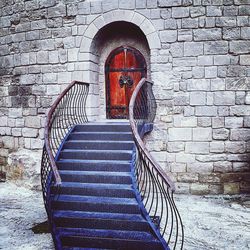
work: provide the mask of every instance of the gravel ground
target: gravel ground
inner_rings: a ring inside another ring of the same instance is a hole
[[[231,250],[241,250],[250,249],[250,197],[242,196],[233,197],[225,196],[216,196],[206,197],[182,195],[176,195],[176,202],[182,216],[183,222],[185,226],[185,245],[184,249],[191,250],[220,250],[224,249]],[[0,184],[0,249],[13,250],[47,250],[54,249],[52,239],[49,233],[38,234],[34,234],[31,228],[35,225],[46,221],[46,215],[43,204],[41,192],[34,191],[8,182]]]

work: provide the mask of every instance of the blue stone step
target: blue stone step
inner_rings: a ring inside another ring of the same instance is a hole
[[[131,150],[89,150],[71,149],[66,149],[62,150],[59,156],[59,159],[79,159],[98,160],[129,160],[132,158],[132,154]]]
[[[97,132],[131,132],[131,129],[129,123],[114,124],[106,123],[88,123],[84,124],[75,126],[74,130],[72,131],[77,132],[82,132],[86,131],[93,132],[99,131]]]
[[[121,213],[136,214],[140,213],[140,210],[136,200],[134,199],[127,198],[99,197],[71,195],[55,195],[52,200],[52,209],[59,210],[66,210],[64,209],[71,210],[83,211],[96,212],[108,212]]]
[[[105,150],[132,150],[134,145],[134,143],[130,141],[102,141],[98,140],[94,141],[88,140],[69,140],[64,143],[63,149],[86,149]]]
[[[141,231],[137,231],[133,230],[134,231],[120,230],[109,230],[99,229],[79,228],[58,228],[59,233],[60,235],[69,236],[73,235],[78,236],[92,237],[109,238],[123,239],[138,240],[154,241],[156,238],[154,237],[154,233],[145,232]]]
[[[139,215],[135,215],[111,213],[95,213],[76,211],[54,211],[53,218],[55,222],[56,226],[60,227],[75,228],[79,227],[80,228],[101,229],[105,229],[110,230],[108,229],[119,230],[130,230],[145,231],[150,232],[151,228],[145,219],[144,219]]]
[[[112,160],[106,161],[108,160],[94,160],[66,159],[62,159],[56,162],[56,163],[59,169],[62,170],[69,170],[90,171],[109,171],[116,172],[114,171],[124,172],[128,172],[131,170],[130,161]]]
[[[126,198],[134,198],[135,196],[132,185],[118,184],[113,184],[107,183],[109,184],[97,183],[99,184],[91,183],[87,183],[67,182],[63,182],[61,186],[60,187],[60,194],[76,195],[91,196],[115,197]],[[58,187],[56,186],[52,186],[51,189],[51,193],[55,195],[58,191]]]
[[[133,250],[139,250],[137,249],[146,250],[160,250],[164,249],[159,241],[155,240],[150,241],[142,240],[119,239],[112,238],[106,239],[108,238],[85,237],[81,236],[63,236],[61,238],[63,245],[68,246],[74,246],[98,248],[99,247],[112,249]]]
[[[118,141],[131,141],[132,143],[133,139],[132,134],[129,132],[73,132],[69,135],[68,139],[71,140],[94,140],[92,141],[99,140]]]
[[[111,172],[103,171],[105,172],[97,171],[76,171],[64,170],[60,170],[59,172],[61,176],[63,182],[72,182],[93,183],[100,183],[121,184],[132,184],[132,180],[131,175],[129,172],[120,172],[122,173],[116,172]]]

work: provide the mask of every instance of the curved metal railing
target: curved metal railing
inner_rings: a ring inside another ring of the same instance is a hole
[[[152,127],[156,112],[156,102],[152,90],[153,83],[143,77],[138,84],[134,91],[129,104],[129,118],[136,147],[136,155],[134,165],[134,171],[141,200],[145,208],[156,228],[164,238],[171,249],[183,249],[184,235],[183,226],[180,215],[175,204],[173,194],[175,190],[174,184],[154,159],[145,146],[142,139],[145,133],[149,131],[148,127]]]
[[[51,210],[50,210],[49,206],[50,188],[52,184],[59,187],[61,183],[61,178],[58,169],[56,165],[56,157],[62,143],[65,138],[73,125],[87,122],[86,107],[86,101],[89,89],[89,85],[90,84],[78,81],[73,81],[58,97],[50,109],[47,118],[45,128],[45,140],[42,157],[41,168],[41,179],[43,195],[46,210],[49,216]]]

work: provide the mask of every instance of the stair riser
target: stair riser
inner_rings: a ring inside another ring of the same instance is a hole
[[[131,184],[132,182],[131,177],[129,176],[101,176],[95,175],[97,176],[91,175],[73,175],[61,174],[62,181],[67,182],[73,182],[92,183],[101,183],[120,184]]]
[[[110,189],[112,190],[107,189],[81,188],[75,188],[65,187],[61,187],[60,189],[60,193],[63,194],[73,195],[92,196],[109,197],[128,198],[134,198],[135,195],[134,194],[132,190],[116,189]],[[52,194],[56,194],[57,192],[57,188],[52,187]]]
[[[132,156],[132,154],[130,153],[122,153],[116,152],[118,153],[113,152],[109,153],[99,152],[98,151],[94,152],[84,152],[86,151],[81,152],[77,152],[71,151],[73,152],[61,152],[59,158],[60,159],[69,159],[96,160],[131,160]]]
[[[77,141],[71,142],[73,141],[69,141],[64,144],[63,149],[75,149],[96,150],[132,150],[134,145],[133,143],[125,143],[107,142],[80,142],[82,141],[76,142]]]
[[[130,172],[131,169],[130,164],[131,163],[126,163],[122,164],[120,163],[118,164],[106,162],[107,163],[80,163],[70,162],[72,163],[64,162],[57,162],[57,165],[60,170],[67,170],[86,171],[99,171],[122,172]]]
[[[79,211],[96,212],[105,212],[118,213],[135,214],[139,214],[140,212],[139,207],[135,204],[110,204],[90,203],[72,202],[56,201],[52,201],[52,209],[58,209],[63,210],[63,209]]]
[[[102,239],[79,237],[64,237],[63,236],[62,241],[65,246],[73,246],[101,248],[119,249],[130,250],[139,250],[137,249],[146,250],[160,250],[164,249],[159,243],[153,242],[134,241],[117,239]]]
[[[69,136],[69,140],[100,140],[117,141],[133,141],[132,134],[102,134],[98,133],[94,134],[89,134],[73,133]]]
[[[134,221],[127,221],[117,220],[105,219],[107,220],[94,218],[95,219],[83,218],[55,218],[55,222],[58,227],[66,227],[79,228],[83,227],[84,228],[97,229],[122,230],[145,231],[149,232],[150,231],[150,227],[149,226],[146,222]]]
[[[127,132],[131,132],[131,129],[129,125],[89,125],[85,124],[87,125],[79,125],[75,127],[74,132],[88,132],[86,131],[93,132]]]

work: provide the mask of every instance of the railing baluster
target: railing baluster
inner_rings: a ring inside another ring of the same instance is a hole
[[[51,218],[50,199],[50,187],[52,184],[60,186],[61,182],[61,178],[58,170],[56,165],[55,158],[62,143],[64,139],[71,127],[77,124],[86,122],[88,121],[86,113],[86,101],[88,93],[89,85],[90,84],[77,81],[73,81],[59,96],[54,103],[49,111],[46,122],[45,129],[45,142],[43,150],[41,165],[41,179],[43,194],[44,201],[46,210],[48,214],[49,219]]]
[[[143,135],[147,132],[148,128],[152,126],[156,113],[156,102],[152,90],[152,83],[144,78],[138,83],[138,84],[134,91],[129,104],[129,118],[135,143],[136,151],[136,162],[134,163],[135,175],[139,189],[139,194],[143,197],[142,201],[152,221],[155,225],[156,233],[158,229],[159,235],[165,236],[167,244],[169,245],[170,249],[183,249],[184,236],[184,232],[181,218],[173,199],[173,193],[175,190],[174,185],[170,179],[151,155],[146,148],[142,140]]]

